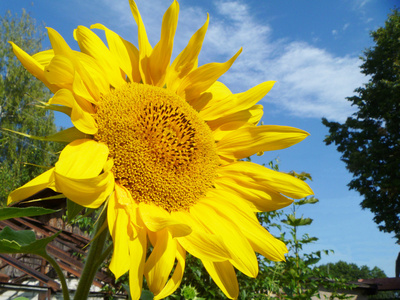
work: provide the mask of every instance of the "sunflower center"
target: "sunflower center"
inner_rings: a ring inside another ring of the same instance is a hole
[[[96,140],[107,145],[110,152],[109,157],[114,160],[113,172],[116,182],[128,189],[136,201],[155,204],[170,212],[187,209],[191,206],[211,188],[213,184],[218,164],[218,158],[215,148],[215,144],[208,126],[198,115],[196,111],[180,97],[164,89],[143,84],[131,83],[102,97],[99,103],[95,117],[98,127],[98,132],[95,136]]]

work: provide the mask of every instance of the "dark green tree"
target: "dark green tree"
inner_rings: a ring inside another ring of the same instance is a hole
[[[383,270],[375,266],[375,267],[371,269],[365,265],[360,267],[353,263],[349,263],[342,261],[337,261],[339,262],[320,265],[318,268],[323,271],[327,274],[339,278],[344,279],[347,281],[356,281],[360,279],[386,278],[387,277]]]
[[[37,136],[44,136],[56,132],[53,113],[37,107],[37,101],[46,101],[51,95],[41,82],[28,73],[16,58],[8,41],[12,41],[31,54],[40,52],[42,41],[45,35],[40,27],[36,27],[35,21],[25,10],[20,17],[8,11],[4,16],[0,16],[0,127]],[[48,167],[55,161],[55,145],[51,143],[32,140],[1,129],[0,134],[0,205],[4,205],[10,191],[20,186],[45,170],[37,166]]]
[[[358,110],[342,124],[335,122],[330,122],[324,118],[321,122],[329,128],[329,133],[324,140],[327,145],[334,143],[342,154],[341,158],[346,164],[347,169],[353,174],[353,178],[348,185],[350,189],[358,191],[364,199],[361,203],[363,209],[369,209],[375,214],[374,220],[382,231],[392,233],[400,240],[400,117],[400,15],[398,10],[394,10],[388,17],[384,27],[370,33],[376,45],[366,50],[362,59],[361,72],[369,77],[369,81],[363,86],[356,89],[357,95],[347,98]]]

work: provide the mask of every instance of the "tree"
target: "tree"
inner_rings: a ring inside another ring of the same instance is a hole
[[[36,107],[37,101],[46,101],[51,95],[40,81],[36,79],[27,72],[14,55],[8,41],[13,41],[29,53],[38,53],[41,49],[41,42],[45,36],[40,27],[36,27],[35,21],[24,10],[21,17],[13,16],[9,10],[2,18],[0,15],[0,129],[0,156],[0,204],[4,206],[8,193],[44,171],[39,166],[48,167],[55,161],[55,145],[50,143],[32,140],[4,130],[4,128],[37,136],[49,135],[56,132],[53,113],[40,108]]]
[[[329,133],[324,140],[327,145],[333,143],[337,146],[337,150],[342,153],[341,159],[346,163],[346,167],[354,176],[348,185],[350,189],[358,191],[363,198],[361,205],[363,209],[369,209],[375,214],[374,221],[378,224],[381,231],[392,233],[400,240],[400,224],[399,220],[400,214],[400,16],[399,11],[395,10],[388,17],[384,27],[370,33],[376,45],[366,50],[362,59],[361,72],[371,78],[365,85],[356,89],[357,95],[347,98],[358,110],[342,124],[335,122],[330,122],[323,117],[322,123],[329,128]]]
[[[386,278],[387,277],[383,270],[375,266],[372,270],[368,266],[364,265],[360,267],[353,263],[349,263],[342,261],[337,261],[339,262],[325,264],[318,267],[321,271],[323,271],[327,274],[337,278],[345,279],[347,281],[356,281],[360,279]]]

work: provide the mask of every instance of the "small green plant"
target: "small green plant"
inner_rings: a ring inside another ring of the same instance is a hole
[[[328,255],[334,251],[330,250],[320,250],[309,253],[303,253],[303,246],[317,241],[318,237],[312,237],[305,233],[299,237],[299,232],[302,227],[311,225],[313,220],[302,215],[299,217],[299,209],[306,205],[315,205],[319,200],[313,196],[299,200],[295,200],[288,213],[281,211],[277,211],[263,214],[258,218],[262,221],[280,231],[280,239],[286,243],[289,252],[284,262],[271,262],[267,269],[268,274],[265,279],[267,283],[269,299],[309,299],[314,296],[319,297],[319,291],[322,286],[331,292],[330,299],[347,299],[350,297],[337,291],[352,288],[343,280],[328,276],[317,268],[312,267],[319,262],[323,254]],[[302,180],[312,180],[311,175],[307,173],[297,173],[292,171],[290,174]],[[277,164],[269,163],[273,169],[278,170]],[[275,221],[280,218],[284,218],[279,221]]]

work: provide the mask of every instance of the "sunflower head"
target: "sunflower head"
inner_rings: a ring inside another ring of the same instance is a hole
[[[127,189],[137,203],[154,204],[168,211],[188,210],[199,199],[205,196],[207,190],[212,187],[219,162],[211,130],[194,109],[180,97],[166,89],[137,83],[130,83],[101,97],[97,107],[95,118],[98,127],[98,131],[93,138],[98,142],[106,144],[110,150],[109,157],[113,160],[114,164],[112,169],[116,182]]]
[[[242,93],[234,94],[218,79],[231,67],[241,50],[225,63],[209,63],[198,67],[198,57],[208,26],[208,16],[205,23],[192,37],[185,48],[171,61],[173,42],[178,20],[179,6],[175,0],[164,14],[160,40],[153,48],[148,40],[144,24],[135,2],[130,0],[129,4],[138,27],[138,48],[103,25],[97,23],[89,29],[81,25],[73,32],[81,51],[73,51],[54,29],[47,28],[52,48],[31,56],[11,42],[14,52],[28,71],[44,82],[55,95],[45,104],[46,108],[63,112],[71,118],[74,126],[45,139],[67,143],[54,167],[11,193],[7,202],[16,202],[49,188],[83,206],[93,208],[106,204],[108,228],[115,246],[109,267],[117,278],[129,271],[131,298],[139,300],[144,276],[156,299],[165,298],[178,288],[183,277],[187,252],[198,258],[215,282],[229,298],[238,298],[239,289],[235,269],[251,277],[257,276],[258,266],[256,252],[271,260],[284,260],[286,246],[258,223],[256,212],[276,210],[312,193],[308,185],[292,176],[269,169],[242,159],[258,153],[286,148],[304,139],[308,134],[302,130],[285,126],[259,125],[264,109],[258,103],[269,91],[275,82],[264,82]],[[107,45],[91,30],[98,29],[105,31]]]

